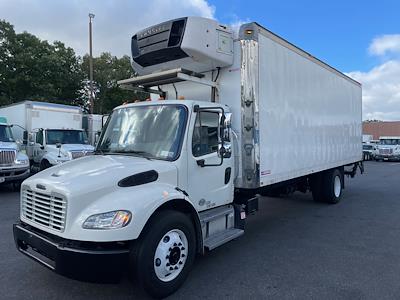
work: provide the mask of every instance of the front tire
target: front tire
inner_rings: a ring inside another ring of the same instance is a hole
[[[195,258],[196,248],[196,236],[192,221],[188,216],[180,212],[169,210],[157,212],[146,226],[137,244],[137,248],[132,253],[133,257],[132,262],[133,262],[137,280],[145,291],[152,296],[158,298],[164,298],[178,290],[187,277]]]

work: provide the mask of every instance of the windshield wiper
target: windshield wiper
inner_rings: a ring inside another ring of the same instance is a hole
[[[118,151],[113,151],[113,153],[118,154],[124,154],[138,156],[145,157],[143,158],[150,159],[155,157],[150,153],[145,151],[133,150],[124,151],[122,150],[116,150]]]
[[[98,154],[103,155],[107,154],[109,152],[104,152],[105,149],[96,149],[94,152],[94,154]]]

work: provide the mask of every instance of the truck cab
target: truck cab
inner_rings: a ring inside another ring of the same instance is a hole
[[[29,176],[30,171],[29,164],[29,160],[26,154],[21,151],[20,150],[19,146],[14,139],[12,132],[12,127],[7,123],[7,119],[4,117],[0,117],[0,184],[6,182],[17,183],[22,181]]]
[[[377,148],[375,156],[375,160],[400,160],[400,136],[381,136],[379,140],[379,142],[376,147]]]
[[[36,166],[41,170],[43,170],[49,167],[69,161],[74,159],[93,154],[94,148],[93,146],[89,145],[85,131],[76,129],[61,129],[42,128],[33,130],[33,132],[29,134],[29,140],[27,148],[27,152],[33,163]]]

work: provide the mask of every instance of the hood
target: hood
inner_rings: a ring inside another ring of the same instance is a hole
[[[88,193],[95,193],[101,196],[121,187],[118,187],[118,182],[126,177],[147,171],[153,170],[157,171],[159,175],[157,181],[170,184],[177,185],[177,169],[171,162],[156,160],[151,160],[140,157],[113,155],[94,155],[70,161],[66,163],[49,168],[35,175],[24,181],[24,185],[29,185],[33,190],[39,184],[45,187],[47,192],[56,192],[61,193],[67,196],[71,195],[84,197]]]
[[[78,151],[85,151],[92,152],[94,151],[94,147],[88,144],[62,144],[61,149],[63,151],[69,152]],[[55,146],[57,145],[46,145],[50,148],[59,149]]]
[[[18,145],[14,142],[0,142],[0,149],[5,150],[17,150],[18,152]]]

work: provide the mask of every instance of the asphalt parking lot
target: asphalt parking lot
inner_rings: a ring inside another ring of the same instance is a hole
[[[380,162],[367,162],[365,175],[346,180],[345,196],[339,205],[326,205],[313,202],[310,194],[297,193],[287,198],[265,198],[260,201],[260,212],[249,218],[244,236],[213,251],[198,259],[186,283],[171,299],[212,299],[216,298],[245,299],[400,299],[400,163]],[[17,252],[13,242],[12,225],[19,217],[19,194],[6,187],[0,187],[0,299],[139,299],[147,297],[126,279],[118,284],[92,284],[71,280],[55,274]]]

